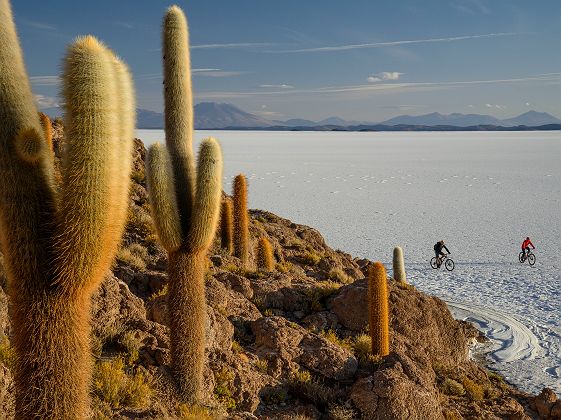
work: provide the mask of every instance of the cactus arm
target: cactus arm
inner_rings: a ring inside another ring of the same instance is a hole
[[[65,100],[65,120],[67,145],[62,164],[63,182],[56,243],[57,254],[54,284],[58,284],[68,291],[75,290],[83,286],[96,287],[108,268],[114,255],[109,250],[119,232],[110,228],[114,222],[109,221],[116,215],[111,213],[119,176],[119,165],[117,151],[119,137],[117,127],[119,111],[116,80],[110,51],[92,36],[79,37],[69,48],[64,64],[63,93]]]
[[[186,17],[180,8],[175,5],[168,9],[164,18],[163,27],[164,100],[166,144],[174,170],[178,206],[181,217],[182,235],[186,237],[190,229],[192,208],[195,192],[195,170],[192,146],[193,122],[193,109],[188,30]]]
[[[223,166],[221,149],[219,143],[213,138],[208,138],[201,143],[197,169],[197,184],[195,200],[193,204],[193,210],[191,224],[191,228],[188,239],[188,249],[196,253],[208,249],[214,237],[219,216],[220,204],[222,192],[222,170]]]
[[[12,16],[11,8],[8,0],[0,0],[0,201],[0,235],[10,287],[13,296],[25,296],[48,282],[45,274],[47,270],[46,260],[48,250],[45,244],[51,234],[48,228],[56,212],[54,182],[49,176],[52,170],[52,161],[46,158],[46,148],[41,148],[41,157],[32,164],[20,158],[17,149],[18,135],[30,129],[35,133],[41,133],[41,129],[23,60],[22,54]]]
[[[132,169],[133,153],[133,143],[135,124],[135,107],[134,88],[131,75],[128,68],[124,62],[117,57],[113,56],[114,73],[118,87],[117,91],[119,111],[118,118],[118,128],[119,132],[118,145],[116,146],[118,158],[117,163],[119,167],[116,181],[115,194],[112,198],[113,205],[112,212],[114,216],[111,219],[112,224],[110,229],[114,230],[119,233],[114,236],[115,242],[110,253],[113,253],[120,240],[125,226],[129,202],[130,182],[130,174]]]
[[[44,139],[47,145],[48,151],[49,149],[52,153],[53,151],[52,132],[52,124],[50,118],[45,114],[41,112],[39,112],[39,117],[44,136]]]
[[[157,143],[149,148],[146,160],[146,172],[149,196],[150,203],[157,233],[160,240],[165,249],[169,252],[175,251],[181,246],[182,240],[182,236],[179,212],[177,206],[175,187],[170,158],[165,146]]]

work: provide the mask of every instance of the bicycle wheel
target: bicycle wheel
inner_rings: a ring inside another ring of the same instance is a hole
[[[522,250],[519,254],[518,258],[520,263],[524,263],[525,259],[525,256],[523,251]]]
[[[433,269],[435,269],[439,268],[436,257],[434,257],[430,260],[430,264]]]
[[[452,271],[453,270],[455,265],[453,260],[449,259],[447,259],[445,263],[445,266],[448,271]]]
[[[530,266],[533,266],[535,263],[536,262],[536,258],[534,254],[530,254],[529,256],[528,254],[528,262]]]

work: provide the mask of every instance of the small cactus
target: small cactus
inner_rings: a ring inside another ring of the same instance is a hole
[[[235,176],[233,189],[234,213],[234,255],[240,259],[243,266],[247,266],[249,258],[249,233],[248,220],[247,197],[247,182],[245,176],[242,174]]]
[[[386,271],[382,263],[376,262],[370,267],[368,275],[368,294],[369,316],[369,328],[372,341],[372,354],[375,356],[385,356],[389,354],[389,307]]]
[[[49,150],[53,151],[52,132],[52,124],[50,118],[45,114],[41,112],[39,112],[39,116],[41,125],[43,130],[45,141]]]
[[[404,263],[404,259],[403,252],[402,248],[398,246],[394,248],[393,253],[393,277],[395,281],[403,283],[407,283],[405,270]]]
[[[233,232],[232,209],[232,204],[230,199],[226,199],[222,201],[221,212],[221,247],[229,253],[233,253],[233,237],[232,239]]]
[[[258,243],[257,250],[257,268],[262,271],[269,272],[273,271],[274,267],[274,260],[272,248],[270,243],[268,239],[264,237],[261,237]]]

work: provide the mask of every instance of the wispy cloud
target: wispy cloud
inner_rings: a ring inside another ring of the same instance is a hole
[[[521,33],[511,32],[504,32],[500,33],[494,33],[438,38],[433,38],[410,40],[391,41],[370,43],[352,44],[336,46],[329,46],[299,49],[285,50],[270,50],[265,52],[274,53],[294,53],[317,52],[331,52],[369,48],[375,48],[397,46],[416,44],[439,43],[461,41],[465,40],[489,38],[512,36],[521,35]]]
[[[403,73],[397,72],[393,71],[395,72],[383,72],[371,75],[367,78],[367,82],[374,83],[391,80],[394,81],[399,79],[401,75],[405,74]]]
[[[36,104],[40,107],[43,108],[56,108],[60,107],[60,103],[58,99],[53,97],[43,95],[39,94],[35,94],[34,96]]]
[[[38,29],[44,30],[55,31],[57,30],[57,26],[56,26],[52,24],[24,19],[23,21],[22,19],[22,23],[28,26]]]
[[[134,25],[128,22],[122,21],[115,21],[114,20],[113,25],[116,26],[126,29],[130,29],[129,30],[134,28]]]
[[[476,85],[508,84],[527,83],[548,83],[552,81],[561,81],[561,72],[544,75],[534,75],[516,78],[459,81],[390,83],[376,83],[356,85],[334,86],[317,87],[313,88],[293,89],[262,90],[256,91],[237,91],[201,92],[197,95],[202,98],[214,99],[221,98],[249,97],[254,96],[288,95],[309,94],[307,95],[352,93],[357,94],[377,94],[432,90],[458,88]]]
[[[32,85],[37,86],[54,86],[58,85],[61,81],[59,77],[60,76],[53,76],[49,75],[47,76],[31,76],[30,79]]]
[[[488,108],[505,109],[506,107],[505,105],[495,104],[491,104],[487,103],[486,102],[485,107]]]
[[[267,43],[216,43],[214,44],[209,44],[193,45],[189,48],[194,49],[221,49],[242,48],[265,47],[269,47],[275,44]]]
[[[232,77],[241,75],[249,73],[246,71],[227,71],[217,68],[196,68],[191,70],[192,76],[213,77]],[[150,74],[142,74],[134,77],[138,80],[162,80],[164,76],[160,73],[152,73]]]
[[[294,89],[294,86],[287,84],[264,84],[259,86],[260,88],[271,89]]]

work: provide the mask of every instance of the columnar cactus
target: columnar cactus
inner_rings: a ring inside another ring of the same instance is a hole
[[[247,266],[249,258],[249,234],[248,221],[247,198],[247,184],[245,176],[242,174],[235,176],[233,189],[234,213],[234,255],[239,258],[244,266]]]
[[[233,253],[233,237],[232,239],[233,231],[232,208],[231,200],[227,199],[222,201],[221,214],[221,247],[229,253]]]
[[[132,98],[132,81],[123,63],[119,64],[124,79],[116,77],[113,53],[91,36],[79,38],[69,47],[64,64],[63,85],[67,147],[62,166],[62,184],[59,191],[54,185],[52,154],[40,124],[25,69],[8,0],[0,0],[0,180],[0,237],[9,284],[15,349],[17,353],[15,372],[16,419],[72,419],[87,418],[89,410],[88,399],[91,375],[90,324],[90,299],[109,267],[122,232],[124,214],[117,214],[111,209],[126,206],[128,199],[125,187],[118,185],[118,180],[127,179],[131,168],[122,154],[132,145],[133,133],[129,123],[127,130],[118,131],[125,121],[134,121],[133,108],[124,109],[118,105],[121,98]]]
[[[44,137],[47,144],[48,149],[52,151],[53,147],[52,138],[52,124],[50,118],[45,114],[41,112],[39,112],[39,116],[41,125],[43,130]]]
[[[264,271],[269,272],[273,271],[274,267],[274,260],[272,248],[270,243],[268,239],[264,237],[261,237],[258,243],[257,250],[257,265],[258,269]]]
[[[196,403],[202,400],[203,369],[205,358],[205,334],[206,312],[204,277],[207,266],[207,252],[213,240],[218,220],[222,190],[222,158],[220,145],[211,137],[201,143],[196,172],[192,153],[193,115],[187,21],[180,8],[173,6],[167,10],[163,25],[164,83],[166,146],[155,144],[148,151],[146,166],[150,204],[159,239],[168,252],[168,267],[169,283],[168,304],[172,365],[180,398],[187,403]]]
[[[380,262],[376,262],[370,267],[368,275],[368,293],[369,315],[369,328],[372,341],[372,354],[376,356],[386,356],[389,352],[389,331],[388,294],[386,270]]]
[[[393,276],[394,280],[403,283],[407,283],[404,262],[403,252],[402,248],[398,246],[394,248],[393,253]]]

